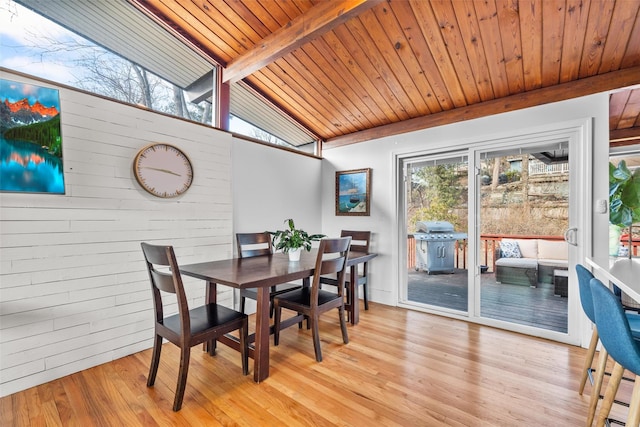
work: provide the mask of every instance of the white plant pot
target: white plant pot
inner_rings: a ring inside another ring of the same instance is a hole
[[[296,262],[300,260],[301,250],[301,248],[300,248],[293,250],[289,250],[288,254],[290,263],[291,262]]]

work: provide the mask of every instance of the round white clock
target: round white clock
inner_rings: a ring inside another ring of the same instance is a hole
[[[155,196],[164,198],[175,197],[185,192],[191,186],[193,179],[193,169],[190,160],[181,150],[174,146],[163,143],[153,143],[141,149],[136,156],[133,164],[133,168],[136,179],[141,186],[147,191]]]

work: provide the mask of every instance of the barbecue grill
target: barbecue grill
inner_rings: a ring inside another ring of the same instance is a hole
[[[430,274],[433,272],[444,272],[453,273],[454,269],[455,241],[462,239],[467,239],[467,233],[455,232],[452,223],[445,221],[422,221],[417,223],[417,231],[414,235],[416,246],[416,271],[423,270]]]

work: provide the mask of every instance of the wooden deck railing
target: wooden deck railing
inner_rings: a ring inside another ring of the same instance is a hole
[[[563,240],[563,236],[544,236],[522,235],[485,234],[481,236],[481,257],[480,255],[481,265],[488,266],[488,271],[492,272],[495,271],[495,251],[498,246],[500,241],[504,238],[560,240]],[[455,241],[454,264],[455,268],[463,269],[467,268],[467,238]],[[408,235],[407,245],[408,249],[408,269],[414,269],[416,264],[416,247],[415,240],[413,235]]]

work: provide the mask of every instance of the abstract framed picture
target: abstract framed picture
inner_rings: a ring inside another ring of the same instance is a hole
[[[29,84],[0,79],[0,192],[20,192],[61,194],[65,193],[60,112],[59,90]]]
[[[362,169],[343,171],[337,171],[335,181],[336,188],[335,193],[335,210],[337,216],[370,216],[370,194],[371,172],[371,168]]]

